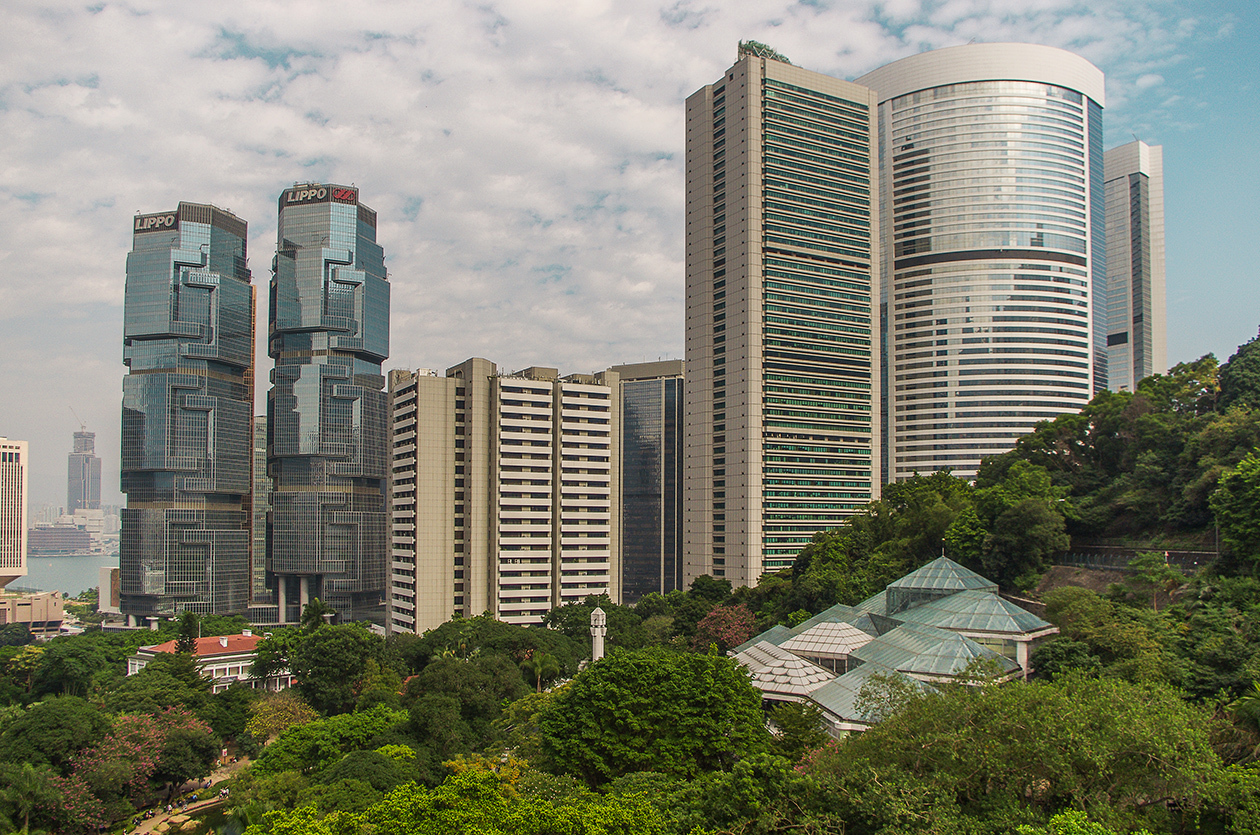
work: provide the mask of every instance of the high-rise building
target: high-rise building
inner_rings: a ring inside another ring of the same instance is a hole
[[[1162,148],[1135,141],[1104,152],[1108,282],[1107,321],[1108,384],[1114,391],[1133,390],[1143,377],[1167,371],[1164,214]]]
[[[177,210],[134,217],[133,249],[128,255],[124,307],[124,362],[129,368],[123,384],[121,486],[128,504],[121,512],[120,563],[120,609],[132,619],[187,610],[203,613],[245,612],[249,594],[251,416],[253,411],[254,291],[247,263],[247,224],[229,212],[209,205],[180,203]]]
[[[685,396],[684,583],[705,574],[728,579],[736,586],[755,585],[763,572],[788,566],[817,530],[833,527],[879,494],[877,411],[879,367],[872,359],[880,322],[873,316],[873,270],[878,263],[879,204],[875,199],[875,95],[867,88],[793,66],[772,52],[741,45],[738,60],[721,78],[688,97],[686,151],[686,391]]]
[[[94,451],[94,443],[95,433],[84,430],[73,434],[73,449],[68,458],[67,497],[66,513],[73,515],[76,510],[87,509],[100,510],[101,461]]]
[[[271,481],[267,473],[267,426],[265,416],[255,416],[253,427],[252,482],[252,537],[251,600],[260,601],[268,598],[266,583],[266,558],[267,524],[270,507]]]
[[[878,92],[883,252],[879,302],[883,327],[885,477],[891,481],[947,469],[962,477],[973,477],[983,457],[1006,451],[1039,421],[1079,410],[1106,382],[1105,265],[1102,138],[1103,74],[1086,60],[1057,48],[1026,44],[971,44],[914,55],[856,79]]]
[[[269,473],[273,481],[267,563],[269,582],[275,588],[279,623],[294,622],[305,603],[317,597],[348,619],[383,620],[387,557],[387,412],[381,363],[388,357],[390,293],[382,247],[376,242],[377,214],[360,203],[356,187],[309,183],[286,189],[279,198],[278,241],[270,286],[269,354],[276,361],[267,414]]]
[[[4,589],[9,583],[27,574],[28,450],[27,442],[8,439],[0,435],[0,590]]]
[[[620,489],[621,603],[629,605],[654,592],[663,594],[683,587],[682,572],[683,397],[684,387],[684,363],[679,360],[617,365],[609,370],[618,374]]]
[[[488,360],[475,358],[448,369],[445,378],[428,371],[390,371],[392,455],[392,528],[389,630],[395,632],[423,632],[459,615],[467,617],[487,612],[508,623],[537,624],[553,608],[603,593],[619,599],[617,495],[617,411],[614,406],[616,373],[559,377],[555,368],[534,367],[503,376]]]

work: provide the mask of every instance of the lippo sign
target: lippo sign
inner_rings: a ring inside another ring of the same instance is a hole
[[[315,184],[309,184],[287,190],[282,197],[282,205],[295,205],[328,202],[332,201],[357,204],[357,189],[338,186],[330,186]]]
[[[174,230],[178,228],[178,212],[166,212],[157,214],[139,215],[134,218],[134,233],[140,233]]]

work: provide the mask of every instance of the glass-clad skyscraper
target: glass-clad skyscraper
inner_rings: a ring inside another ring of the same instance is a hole
[[[1136,141],[1108,150],[1104,155],[1107,239],[1108,302],[1107,306],[1108,386],[1115,391],[1134,390],[1142,378],[1167,371],[1164,213],[1162,147]]]
[[[619,379],[621,570],[621,602],[629,605],[654,592],[663,594],[684,587],[682,577],[683,394],[684,390],[683,361],[677,360],[614,366]]]
[[[874,95],[868,88],[798,68],[755,46],[741,49],[737,62],[719,79],[688,97],[686,148],[686,442],[684,506],[684,582],[705,574],[729,579],[735,586],[756,584],[762,573],[788,566],[816,532],[834,526],[878,496],[877,437],[873,422],[879,368],[872,360],[879,325],[872,315],[872,272],[879,259],[873,230],[879,216],[874,191]]]
[[[184,609],[206,614],[244,612],[249,598],[251,420],[253,408],[254,291],[247,263],[247,228],[244,221],[211,205],[180,203],[177,210],[134,217],[132,252],[128,254],[124,309],[124,362],[129,369],[123,384],[121,486],[128,504],[121,512],[120,572],[121,611],[132,619],[150,615],[172,615]]]
[[[1038,422],[1081,409],[1106,382],[1106,253],[1104,230],[1102,134],[1103,75],[1085,59],[1056,48],[1026,44],[970,44],[910,56],[856,79],[878,92],[883,252],[880,300],[884,339],[885,476],[890,482],[947,468],[963,477],[973,477],[983,457],[1006,451]]]
[[[267,414],[269,470],[273,480],[267,570],[276,591],[280,622],[293,622],[305,604],[316,596],[339,611],[343,618],[384,619],[388,530],[385,489],[387,477],[387,403],[381,366],[389,351],[389,290],[382,249],[376,242],[377,213],[360,203],[356,187],[312,183],[296,185],[280,195],[278,241],[270,285],[269,354],[276,361]]]
[[[84,430],[73,434],[73,449],[68,458],[67,485],[67,502],[66,513],[71,514],[80,509],[100,510],[101,468],[101,459],[95,454],[94,447],[95,433]]]

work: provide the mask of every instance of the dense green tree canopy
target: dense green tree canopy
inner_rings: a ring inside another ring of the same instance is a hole
[[[353,623],[316,629],[301,638],[291,650],[290,669],[298,680],[298,690],[305,700],[319,711],[329,714],[344,712],[353,709],[357,696],[357,689],[367,669],[369,659],[380,658],[384,643],[360,624]]]
[[[910,821],[935,820],[946,832],[943,821],[985,822],[989,831],[1011,831],[1015,824],[1030,822],[1029,815],[1047,815],[1074,808],[1086,811],[1094,819],[1124,828],[1155,823],[1164,830],[1170,813],[1191,815],[1220,774],[1223,765],[1213,748],[1211,714],[1182,700],[1175,691],[1159,685],[1141,686],[1114,679],[1070,677],[1057,682],[976,688],[956,686],[918,695],[882,723],[839,746],[812,766],[812,773],[834,787],[850,820],[865,820],[871,828],[920,829]]]
[[[616,777],[636,771],[656,771],[690,777],[702,771],[728,769],[741,758],[766,748],[768,740],[760,708],[760,695],[749,683],[746,672],[730,659],[715,655],[685,654],[661,650],[615,651],[580,673],[565,690],[556,695],[538,721],[542,736],[543,753],[553,770],[579,775],[591,785],[598,785]]]
[[[0,738],[0,761],[27,762],[37,765],[48,765],[63,774],[68,772],[73,757],[82,750],[100,741],[110,728],[110,720],[105,714],[85,700],[75,697],[60,697],[46,700],[34,706],[6,727]]]

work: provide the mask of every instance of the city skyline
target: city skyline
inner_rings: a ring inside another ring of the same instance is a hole
[[[14,166],[0,201],[0,256],[11,279],[0,286],[0,344],[7,355],[0,433],[31,440],[31,508],[61,503],[73,407],[97,434],[103,466],[102,502],[117,505],[122,262],[129,243],[121,232],[138,206],[171,205],[187,194],[226,207],[251,223],[256,255],[271,250],[271,195],[298,180],[352,181],[372,194],[395,283],[395,351],[387,367],[443,366],[471,354],[494,356],[510,367],[537,360],[577,370],[682,354],[682,100],[730,65],[739,38],[765,40],[802,67],[849,80],[908,54],[969,41],[1027,41],[1069,48],[1108,75],[1106,148],[1139,139],[1165,149],[1170,363],[1214,351],[1221,361],[1255,333],[1256,268],[1231,241],[1246,240],[1257,222],[1242,203],[1256,179],[1257,158],[1243,138],[1256,113],[1256,85],[1229,68],[1254,62],[1256,15],[1246,4],[1102,4],[1085,11],[1052,1],[1034,9],[1015,4],[960,13],[916,4],[739,5],[720,11],[631,5],[573,16],[543,7],[464,10],[449,5],[401,12],[366,3],[352,29],[317,6],[299,27],[269,11],[129,14],[117,8],[21,3],[9,10],[12,61],[0,114]],[[54,253],[52,239],[82,244]]]

